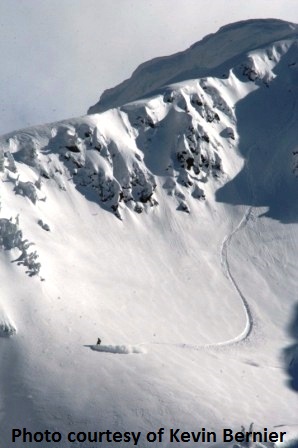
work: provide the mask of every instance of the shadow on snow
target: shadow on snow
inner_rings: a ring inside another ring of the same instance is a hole
[[[298,221],[298,203],[296,199],[298,179],[293,172],[293,153],[297,151],[298,137],[298,130],[297,123],[298,119],[297,96],[297,68],[292,63],[297,57],[298,50],[297,46],[292,46],[274,70],[275,78],[267,85],[261,80],[257,80],[258,88],[237,103],[236,108],[237,129],[239,136],[239,150],[245,161],[245,165],[236,177],[219,189],[216,194],[217,201],[234,205],[251,205],[257,207],[269,207],[264,215],[284,223],[293,223]],[[242,75],[238,74],[243,82]]]
[[[296,392],[298,392],[298,303],[296,303],[294,312],[293,314],[293,318],[288,328],[288,333],[293,339],[293,343],[291,346],[287,347],[283,350],[283,357],[286,370],[289,376],[288,384],[290,388]]]

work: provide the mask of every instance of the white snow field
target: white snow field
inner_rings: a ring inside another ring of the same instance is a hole
[[[298,308],[297,304],[298,194],[298,25],[275,20],[257,20],[228,25],[184,52],[145,63],[125,83],[105,93],[100,103],[89,110],[95,114],[3,135],[0,140],[1,200],[0,233],[0,265],[1,287],[0,318],[0,447],[91,447],[249,446],[248,442],[221,443],[222,428],[286,432],[283,442],[251,443],[260,446],[293,446],[298,443]],[[170,429],[197,433],[203,429],[216,432],[217,441],[170,440]],[[100,442],[84,441],[83,435],[68,441],[68,433],[105,432]],[[146,441],[146,434],[164,428],[165,434],[161,443]],[[61,441],[41,439],[34,432],[61,432]],[[124,435],[109,442],[107,431]],[[141,433],[136,442],[131,433]],[[97,337],[102,338],[102,345],[96,346]],[[17,437],[12,441],[12,429],[16,430]],[[34,436],[24,435],[23,427]]]

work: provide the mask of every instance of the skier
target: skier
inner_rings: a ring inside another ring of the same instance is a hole
[[[97,345],[100,345],[101,343],[101,339],[99,337],[97,340]]]

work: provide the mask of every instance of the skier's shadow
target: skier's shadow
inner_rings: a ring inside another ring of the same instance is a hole
[[[296,392],[298,392],[298,303],[297,303],[293,314],[293,318],[289,326],[288,331],[291,337],[293,338],[294,342],[291,346],[287,347],[283,350],[283,357],[286,369],[289,376],[288,384],[290,388]]]

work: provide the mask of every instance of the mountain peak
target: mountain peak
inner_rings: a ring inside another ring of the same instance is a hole
[[[206,76],[221,76],[221,70],[229,68],[235,64],[235,58],[244,58],[247,52],[260,48],[263,48],[277,41],[289,39],[298,39],[298,25],[296,24],[276,19],[252,19],[254,20],[241,21],[221,27],[216,33],[207,36],[184,51],[168,56],[155,58],[140,65],[133,73],[131,77],[113,88],[105,90],[98,103],[88,109],[88,114],[101,112],[114,107],[118,107],[129,102],[142,98],[155,93],[161,88],[173,83]]]

